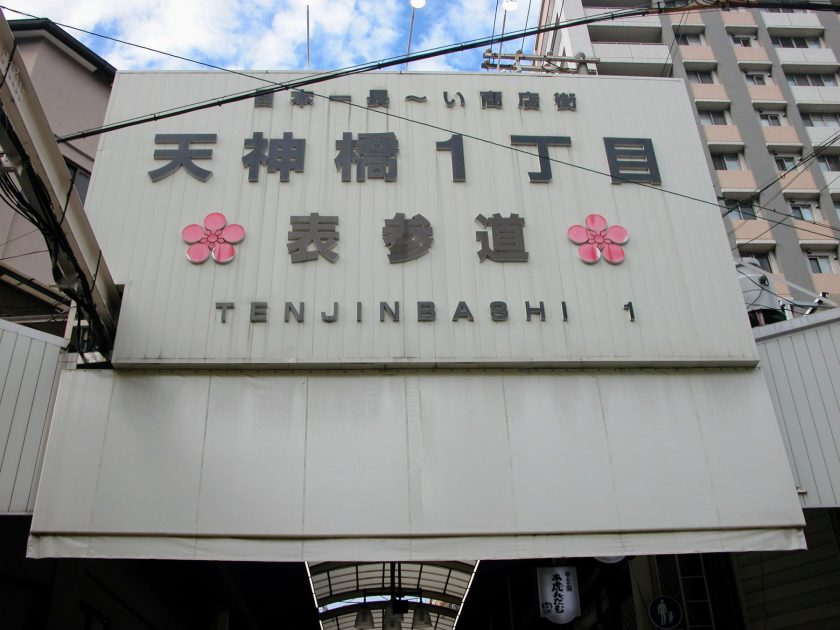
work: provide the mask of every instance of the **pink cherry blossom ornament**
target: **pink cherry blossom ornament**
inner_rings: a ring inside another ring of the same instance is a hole
[[[245,236],[245,230],[241,225],[235,224],[228,225],[226,217],[221,212],[214,212],[207,215],[204,220],[204,225],[191,224],[182,229],[182,239],[189,244],[186,254],[189,261],[194,264],[204,263],[211,255],[215,262],[222,264],[230,262],[235,256],[235,249],[233,245],[241,242]]]
[[[602,257],[610,264],[620,264],[626,258],[623,246],[629,239],[629,234],[625,227],[617,225],[608,227],[607,221],[602,215],[593,213],[585,218],[585,226],[576,224],[569,228],[567,234],[569,239],[574,243],[579,245],[578,254],[582,261],[589,264],[597,263]]]

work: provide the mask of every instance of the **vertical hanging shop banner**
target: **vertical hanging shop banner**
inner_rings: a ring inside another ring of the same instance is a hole
[[[572,566],[557,566],[559,567],[537,568],[538,587],[540,599],[540,616],[552,622],[558,624],[568,624],[580,615],[580,603],[576,567]]]

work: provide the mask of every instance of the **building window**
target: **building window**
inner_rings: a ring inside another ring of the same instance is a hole
[[[726,171],[734,171],[743,170],[740,155],[739,153],[716,153],[711,156],[715,170]]]
[[[782,126],[782,113],[759,113],[759,121],[761,126]]]
[[[785,36],[771,36],[771,41],[774,47],[781,48],[822,48],[821,40],[817,37]]]
[[[818,157],[817,160],[820,166],[823,171],[840,171],[840,156],[836,155],[824,155]]]
[[[687,71],[687,79],[689,83],[698,84],[711,84],[715,82],[713,73],[710,71]]]
[[[706,125],[727,125],[728,123],[725,111],[721,110],[699,110],[698,113],[701,124]]]
[[[764,8],[763,11],[770,13],[792,13],[805,12],[805,10],[788,8]]]
[[[820,255],[807,254],[807,259],[811,272],[815,274],[832,273],[831,261],[829,255],[819,254]]]
[[[678,45],[703,45],[703,40],[701,34],[697,33],[679,33],[675,35]]]
[[[745,78],[748,84],[757,85],[772,85],[773,83],[769,73],[765,72],[745,72]]]
[[[74,183],[74,187],[77,191],[82,202],[84,205],[90,182],[90,173],[71,162],[65,160],[71,179]]]
[[[787,73],[786,77],[789,85],[794,86],[836,87],[838,85],[836,73]]]
[[[827,113],[803,112],[801,114],[805,126],[812,127],[840,127],[840,114],[831,112]]]
[[[746,35],[736,34],[732,34],[731,37],[734,46],[739,47],[752,47],[753,43],[753,37]]]
[[[769,273],[773,273],[773,266],[771,262],[771,257],[770,252],[743,252],[739,249],[739,256],[742,258],[750,258],[756,261],[758,267]]]
[[[780,155],[774,155],[775,164],[778,171],[789,171],[794,169],[797,165],[801,158],[801,155],[797,154]]]
[[[752,220],[757,219],[754,206],[751,201],[745,201],[725,201],[725,205],[727,209],[726,216],[733,220]]]
[[[797,203],[790,203],[791,215],[794,219],[810,221],[817,221],[821,218],[817,210],[813,204],[809,203]]]

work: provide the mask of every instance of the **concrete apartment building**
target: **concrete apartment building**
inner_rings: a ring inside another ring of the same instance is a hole
[[[539,35],[536,53],[573,56],[581,53],[596,60],[588,64],[589,72],[606,75],[685,78],[695,109],[694,113],[707,147],[706,156],[721,205],[732,209],[724,214],[734,256],[755,258],[773,280],[773,291],[783,298],[810,301],[814,298],[780,282],[781,278],[815,293],[825,292],[836,301],[840,294],[840,263],[837,256],[840,231],[840,94],[840,20],[835,12],[786,9],[732,9],[695,10],[602,21]],[[541,25],[594,16],[639,4],[629,0],[544,0],[541,7]],[[674,10],[690,4],[685,0],[663,3]]]
[[[116,69],[48,19],[29,19],[10,22],[20,53],[53,132],[57,135],[94,127],[102,123]],[[45,240],[32,224],[0,201],[0,315],[3,319],[59,336],[64,335],[70,301],[56,289]],[[98,139],[94,137],[64,143],[59,145],[80,197],[84,202],[93,165]]]

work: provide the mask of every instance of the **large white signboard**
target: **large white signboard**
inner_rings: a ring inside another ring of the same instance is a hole
[[[136,369],[66,372],[62,377],[33,519],[31,555],[279,560],[448,559],[599,556],[800,548],[803,519],[764,381],[754,365],[755,353],[717,208],[664,190],[714,202],[713,191],[683,84],[679,81],[586,77],[373,74],[316,86],[317,95],[278,93],[271,108],[244,102],[105,135],[101,145],[87,209],[114,277],[126,285],[113,362]],[[109,113],[111,122],[253,87],[255,82],[228,74],[120,74]],[[403,370],[320,370],[344,366],[401,366]]]
[[[313,85],[313,94],[278,92],[269,107],[252,99],[106,134],[102,138],[87,209],[115,279],[126,287],[113,363],[117,365],[359,366],[388,364],[437,365],[752,365],[756,356],[733,275],[718,208],[689,198],[716,201],[683,83],[678,80],[575,76],[557,77],[376,73]],[[202,73],[120,73],[107,117],[112,122],[265,85],[248,77]],[[287,81],[293,74],[265,74],[267,81]]]

